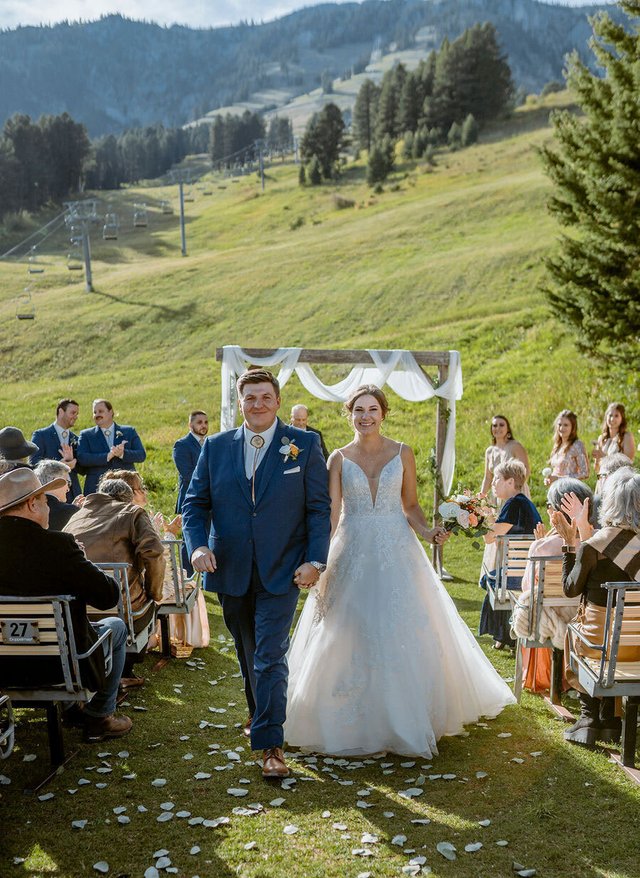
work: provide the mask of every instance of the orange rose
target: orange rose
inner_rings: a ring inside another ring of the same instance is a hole
[[[469,522],[470,526],[474,527],[478,525],[478,520],[477,516],[473,513],[469,513]]]

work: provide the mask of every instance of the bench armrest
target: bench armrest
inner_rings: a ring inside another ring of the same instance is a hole
[[[108,643],[108,652],[105,651],[104,659],[105,669],[105,673],[107,676],[111,673],[113,656],[112,635],[111,628],[101,634],[96,642],[84,653],[77,655],[79,660],[88,658],[99,646],[103,646]],[[100,627],[100,623],[91,623],[94,628]]]

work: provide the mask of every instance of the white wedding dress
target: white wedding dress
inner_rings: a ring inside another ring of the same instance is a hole
[[[386,751],[429,758],[437,753],[436,741],[444,735],[454,735],[481,716],[493,717],[516,699],[495,670],[456,609],[404,515],[401,504],[403,469],[400,453],[381,470],[375,503],[365,474],[356,463],[344,457],[342,471],[343,511],[330,548],[327,570],[308,597],[292,639],[289,655],[290,671],[285,739],[289,745],[332,755],[360,755]]]

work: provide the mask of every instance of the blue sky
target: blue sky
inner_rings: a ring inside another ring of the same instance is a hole
[[[13,28],[19,25],[37,25],[43,23],[53,23],[65,20],[94,20],[103,15],[119,12],[131,18],[151,20],[163,24],[179,23],[195,27],[208,27],[236,23],[243,19],[266,20],[274,19],[305,5],[310,6],[316,4],[302,0],[191,0],[184,2],[172,0],[103,0],[0,0],[0,28]],[[569,5],[582,5],[579,0],[569,0]]]

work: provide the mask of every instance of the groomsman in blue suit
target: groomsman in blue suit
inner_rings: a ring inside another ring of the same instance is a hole
[[[56,419],[51,425],[35,430],[32,435],[32,440],[38,447],[38,451],[31,456],[31,465],[34,466],[43,459],[54,460],[62,460],[70,469],[71,484],[67,496],[68,504],[82,492],[78,476],[77,463],[77,457],[78,435],[71,430],[75,424],[79,414],[79,405],[74,399],[66,398],[58,402],[56,412]]]
[[[330,532],[330,503],[327,472],[317,435],[286,425],[276,417],[281,402],[278,380],[267,370],[253,369],[239,376],[237,387],[244,424],[206,439],[183,505],[183,530],[194,569],[204,573],[205,590],[218,592],[226,626],[233,635],[250,713],[245,732],[250,734],[252,750],[263,750],[263,777],[282,778],[290,773],[283,756],[283,729],[286,713],[288,669],[286,659],[291,626],[300,589],[314,586],[326,564]]]
[[[97,426],[80,431],[77,452],[78,463],[87,474],[84,489],[85,496],[96,492],[100,478],[107,470],[114,469],[135,470],[135,463],[143,462],[146,457],[146,452],[136,431],[133,427],[115,423],[112,403],[105,399],[98,399],[93,401],[93,417]]]
[[[172,457],[179,474],[178,495],[175,512],[181,513],[184,500],[194,471],[209,429],[207,413],[200,410],[190,412],[189,421],[189,432],[183,437],[177,440],[173,448]],[[183,544],[182,553],[182,562],[188,576],[192,575],[193,571],[188,552]]]
[[[173,448],[172,457],[179,474],[178,495],[175,512],[181,513],[184,500],[194,471],[208,432],[209,427],[207,414],[200,410],[190,412],[189,421],[189,432],[184,436],[176,441]]]

